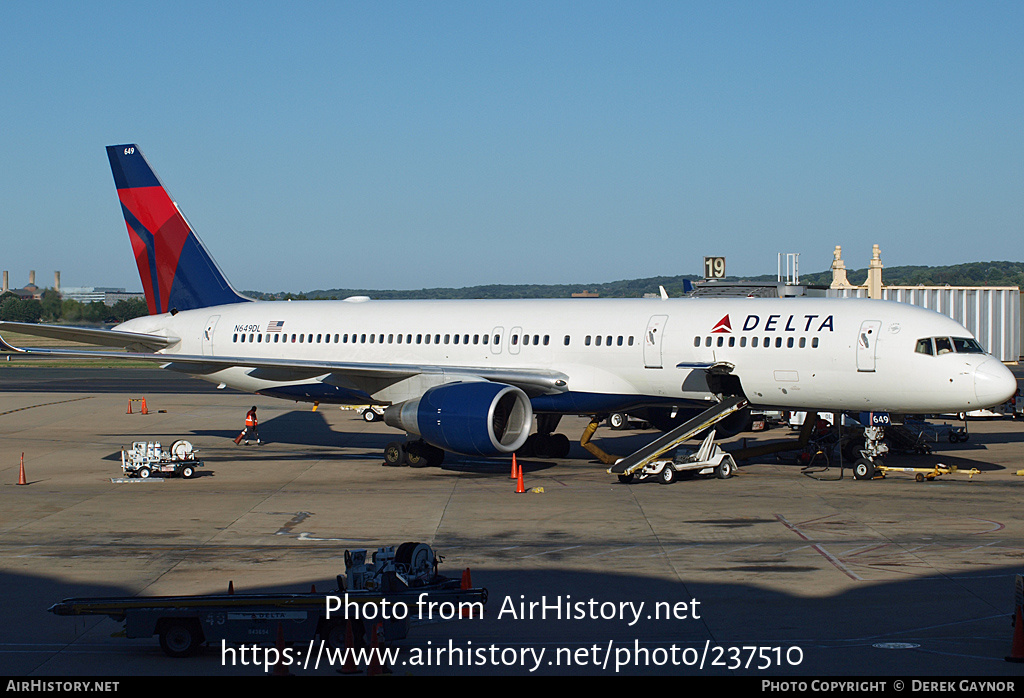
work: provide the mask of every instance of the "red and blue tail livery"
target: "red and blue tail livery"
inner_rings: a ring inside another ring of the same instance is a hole
[[[133,144],[110,146],[106,148],[118,194],[149,309],[150,315],[196,309],[251,300],[234,290],[172,200],[139,148]]]

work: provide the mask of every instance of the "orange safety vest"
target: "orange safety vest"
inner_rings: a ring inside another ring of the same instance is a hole
[[[245,423],[246,427],[257,427],[257,420],[256,415],[253,411],[249,411],[251,412],[247,413]]]

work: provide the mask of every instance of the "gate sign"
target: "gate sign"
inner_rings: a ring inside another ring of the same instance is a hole
[[[718,279],[725,278],[725,257],[706,257],[704,259],[704,279]]]

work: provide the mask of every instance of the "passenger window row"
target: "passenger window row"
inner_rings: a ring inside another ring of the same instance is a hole
[[[236,343],[311,343],[358,344],[412,344],[477,345],[500,344],[501,340],[500,334],[491,335],[487,334],[419,334],[345,333],[327,334],[317,333],[290,334],[272,333],[234,333],[232,341]],[[584,342],[586,346],[633,346],[635,342],[634,336],[586,335]],[[515,334],[510,337],[511,346],[550,346],[550,335],[528,334]],[[565,335],[563,339],[564,346],[571,346],[571,335]]]
[[[633,346],[635,341],[633,336],[624,337],[620,335],[616,338],[611,335],[602,336],[598,335],[593,337],[593,344],[597,346],[625,346]],[[584,343],[587,347],[592,345],[592,337],[589,335],[585,337]],[[566,340],[569,340],[567,335]]]
[[[749,347],[757,348],[759,345],[764,348],[769,348],[773,346],[777,348],[808,348],[819,348],[819,337],[811,337],[809,344],[806,337],[790,337],[774,336],[774,343],[772,337],[766,336],[762,338],[755,336],[750,338]],[[748,346],[748,339],[745,335],[738,338],[734,336],[719,335],[716,337],[709,336],[703,337],[695,336],[693,347],[700,347],[702,343],[706,347],[716,346],[721,347],[738,347],[743,348]]]
[[[456,344],[480,344],[487,345],[491,339],[490,335],[448,334],[384,334],[365,333],[323,334],[280,334],[234,333],[232,341],[236,343],[289,343],[380,344]],[[493,339],[496,344],[500,342],[500,335],[495,334]]]

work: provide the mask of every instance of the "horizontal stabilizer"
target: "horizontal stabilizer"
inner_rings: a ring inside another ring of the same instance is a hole
[[[169,337],[149,334],[90,328],[0,321],[0,331],[6,331],[102,346],[119,347],[137,351],[156,351],[175,344],[181,341],[176,337]],[[6,351],[24,351],[4,341],[1,348]]]

